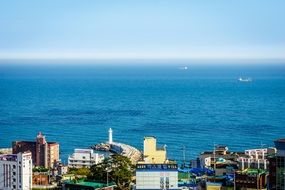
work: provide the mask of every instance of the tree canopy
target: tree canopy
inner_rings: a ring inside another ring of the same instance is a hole
[[[107,174],[108,176],[108,181],[116,183],[117,187],[117,189],[124,190],[130,189],[131,180],[134,169],[134,168],[129,158],[120,155],[114,154],[107,158],[101,163],[94,165],[90,168],[90,174],[88,175],[88,179],[90,180],[101,181],[99,182],[107,183]]]
[[[90,174],[90,169],[86,167],[81,167],[83,168],[70,168],[68,173],[76,175],[87,176]]]
[[[33,172],[48,172],[49,170],[49,169],[42,166],[38,166],[33,168]]]

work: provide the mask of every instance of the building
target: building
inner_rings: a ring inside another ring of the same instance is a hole
[[[200,159],[199,158],[195,158],[197,159],[190,160],[190,167],[193,168],[201,168]]]
[[[255,149],[245,150],[245,155],[243,156],[238,157],[237,161],[238,161],[239,168],[240,170],[244,170],[248,168],[261,169],[267,170],[269,162],[266,157],[267,157],[267,155],[275,154],[276,153],[276,149],[274,148],[262,148],[260,149]]]
[[[267,188],[267,177],[268,175],[266,171],[261,169],[248,169],[241,171],[237,171],[235,174],[235,187],[238,189],[251,189],[262,190]]]
[[[234,152],[230,152],[227,146],[223,145],[218,145],[214,147],[213,151],[208,151],[202,152],[199,156],[200,164],[200,168],[214,169],[215,170],[215,174],[219,176],[220,175],[233,174],[234,170],[238,168],[237,158],[241,155],[245,154],[244,153]]]
[[[12,154],[0,155],[0,189],[3,190],[15,190],[13,189],[22,190],[28,190],[32,189],[32,154],[29,152],[23,152],[25,153]]]
[[[70,156],[68,158],[68,166],[73,168],[90,167],[95,164],[97,164],[103,161],[104,159],[104,155],[102,154],[94,153],[93,149],[75,149],[74,153]]]
[[[12,148],[0,148],[0,154],[12,154]]]
[[[46,168],[52,168],[54,164],[54,163],[59,161],[59,144],[55,142],[47,142],[44,135],[43,136],[41,132],[39,132],[36,138],[36,141],[16,141],[12,143],[13,154],[16,154],[22,152],[31,151],[32,155],[33,162],[35,166],[42,166]]]
[[[178,189],[178,167],[176,163],[172,161],[167,160],[166,155],[166,151],[165,147],[161,149],[157,149],[156,144],[156,137],[144,137],[144,156],[143,161],[138,162],[136,166],[136,190],[146,190],[153,189],[151,190],[160,189],[169,189],[173,190]]]
[[[202,152],[199,156],[199,158],[201,166],[200,166],[201,168],[210,167],[218,160],[224,160],[228,162],[236,162],[237,158],[246,154],[243,152],[230,152],[227,146],[222,145],[218,145],[216,146],[215,146],[213,151],[208,151]]]
[[[165,146],[161,148],[157,148],[156,142],[156,138],[154,137],[145,137],[144,140],[144,152],[143,150],[144,163],[148,163],[157,164],[166,163],[167,161],[166,147]]]
[[[177,164],[137,164],[136,167],[136,189],[139,190],[148,190],[150,189],[155,190],[164,189],[177,190],[178,188],[178,169]]]
[[[56,163],[54,167],[51,172],[52,172],[52,176],[60,176],[64,175],[68,173],[68,167],[67,165],[63,165],[63,164],[59,162],[57,163]]]
[[[63,190],[112,190],[117,186],[113,183],[108,183],[108,184],[96,182],[81,180],[68,180],[63,183]]]
[[[277,150],[276,154],[268,156],[269,162],[269,189],[274,190],[284,190],[285,188],[285,139],[279,139],[275,141],[274,140],[275,147]]]
[[[221,190],[222,186],[222,184],[220,183],[207,182],[206,185],[206,190]]]
[[[50,177],[46,171],[46,173],[42,172],[35,172],[34,174],[33,172],[32,180],[33,186],[46,186],[50,185]]]

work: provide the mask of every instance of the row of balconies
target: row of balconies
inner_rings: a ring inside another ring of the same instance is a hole
[[[95,164],[95,162],[89,162],[81,161],[83,162],[77,161],[71,161],[67,163],[72,164]]]
[[[89,162],[94,163],[97,161],[95,160],[84,160],[72,159],[67,160],[70,162]]]

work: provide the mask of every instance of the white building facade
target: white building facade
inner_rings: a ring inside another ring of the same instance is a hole
[[[253,149],[245,150],[245,156],[241,157],[240,156],[237,160],[239,164],[239,168],[242,170],[249,168],[264,169],[266,170],[268,166],[269,163],[266,157],[269,154],[274,154],[276,153],[276,149],[274,148],[261,148],[259,149]]]
[[[72,168],[90,167],[95,164],[101,163],[104,159],[104,155],[102,154],[94,153],[94,150],[92,149],[75,149],[74,153],[70,156],[69,155],[68,162],[68,166]]]
[[[32,189],[32,155],[29,151],[24,153],[12,154],[0,155],[0,189],[3,190],[28,190]]]
[[[139,190],[156,190],[162,189],[177,190],[178,188],[178,171],[177,164],[137,164],[136,169],[136,189]]]

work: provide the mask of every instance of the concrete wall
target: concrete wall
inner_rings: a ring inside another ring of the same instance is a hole
[[[144,142],[144,154],[145,162],[148,163],[165,163],[166,159],[166,150],[157,150],[156,145],[156,138],[154,137],[145,137]]]

